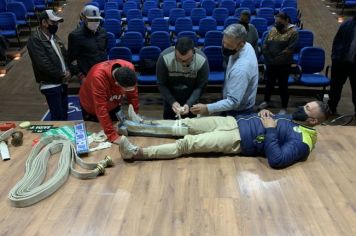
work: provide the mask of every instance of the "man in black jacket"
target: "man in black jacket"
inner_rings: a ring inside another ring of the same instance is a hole
[[[81,14],[82,24],[68,35],[68,58],[70,63],[76,62],[79,70],[78,77],[82,79],[85,77],[92,66],[100,62],[107,60],[107,33],[104,28],[100,27],[100,23],[102,19],[99,9],[95,6],[91,5],[88,5],[84,7]]]
[[[331,110],[333,114],[337,114],[337,106],[340,100],[343,87],[348,77],[350,79],[350,83],[352,92],[352,99],[354,106],[354,111],[356,116],[356,15],[342,24],[337,32],[333,41],[332,51],[332,55],[331,80],[329,97],[330,99],[328,102]]]
[[[67,90],[67,84],[71,76],[67,61],[66,63],[67,52],[62,42],[56,35],[59,22],[63,22],[63,18],[56,16],[52,10],[45,10],[39,15],[40,25],[31,35],[27,43],[27,47],[32,63],[34,73],[36,80],[40,87],[41,93],[45,95],[51,114],[51,120],[67,120],[68,105]]]

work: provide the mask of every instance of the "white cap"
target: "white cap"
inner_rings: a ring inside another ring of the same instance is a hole
[[[42,12],[40,16],[40,19],[48,19],[55,22],[63,22],[63,18],[56,15],[53,10],[46,10]]]
[[[84,16],[88,19],[95,19],[100,20],[104,19],[100,16],[100,12],[99,8],[93,5],[88,5],[84,7],[81,13],[83,17]]]

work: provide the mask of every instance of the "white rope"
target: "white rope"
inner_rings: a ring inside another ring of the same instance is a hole
[[[101,132],[96,133],[92,133],[88,138],[88,143],[91,144],[93,142],[102,143],[100,142],[105,142],[107,140],[107,136],[105,134],[103,130],[99,131]]]
[[[176,115],[177,119],[172,127],[172,134],[175,136],[185,135],[186,133],[186,129],[183,129],[182,121],[181,116],[181,114],[179,113]],[[182,106],[181,110],[183,109],[184,112],[184,108]]]
[[[95,178],[97,175],[105,173],[105,167],[113,165],[111,158],[108,156],[103,160],[97,163],[92,163],[84,162],[76,153],[75,147],[68,139],[63,136],[57,135],[43,137],[31,151],[31,152],[26,162],[25,173],[23,177],[11,190],[8,196],[13,207],[26,207],[38,202],[51,195],[65,183],[70,173],[76,177],[82,179]],[[46,176],[48,160],[49,160],[50,156],[61,151],[58,163],[58,167],[53,176],[44,182]],[[80,165],[82,168],[92,170],[87,172],[80,172],[74,169],[76,164]]]

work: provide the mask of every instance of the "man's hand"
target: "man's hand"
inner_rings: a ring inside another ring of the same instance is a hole
[[[198,103],[200,104],[196,104],[192,106],[190,110],[193,114],[197,115],[198,114],[203,115],[207,115],[209,114],[208,109],[206,104],[202,104]]]
[[[189,112],[189,106],[186,104],[184,105],[182,110],[183,110],[181,113],[181,115],[187,115]]]
[[[262,110],[258,113],[258,116],[262,117],[266,117],[269,116],[270,117],[274,115],[271,111],[264,109]]]
[[[172,110],[177,114],[181,114],[181,106],[178,102],[174,102],[172,105]]]
[[[276,121],[270,116],[262,116],[261,119],[262,123],[265,128],[275,128],[277,125]]]
[[[63,78],[64,82],[70,82],[71,81],[71,77],[72,77],[70,72],[71,71],[67,70],[64,75],[64,80]]]

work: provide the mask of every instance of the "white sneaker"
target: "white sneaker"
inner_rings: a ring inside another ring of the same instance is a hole
[[[124,160],[128,160],[132,159],[132,157],[138,153],[139,147],[136,146],[131,143],[130,142],[126,136],[121,136],[121,138],[119,142],[119,151],[121,155],[121,156]]]
[[[286,109],[281,109],[278,114],[281,115],[286,115],[287,113]]]
[[[128,118],[131,122],[132,121],[139,123],[142,123],[143,121],[143,120],[140,116],[136,114],[134,110],[132,105],[130,104],[128,108]]]
[[[261,103],[258,107],[259,110],[262,110],[267,108],[268,106],[269,108],[269,103],[265,101]]]

